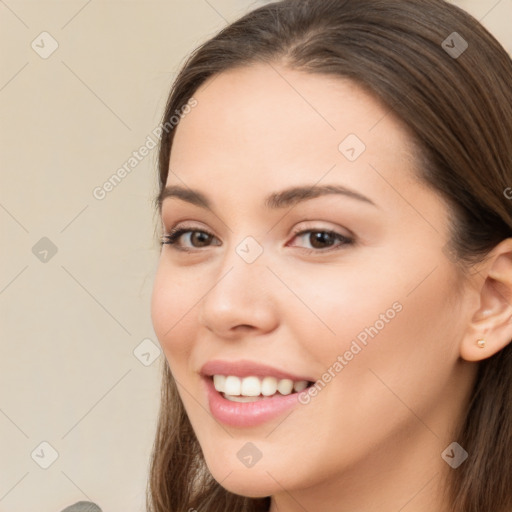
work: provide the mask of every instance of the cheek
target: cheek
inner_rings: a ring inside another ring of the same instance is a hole
[[[190,350],[192,336],[187,336],[187,332],[191,332],[193,320],[194,306],[200,298],[200,293],[196,293],[193,281],[182,279],[179,274],[168,268],[164,261],[160,263],[155,276],[151,301],[151,317],[155,333],[170,363],[173,358],[185,353]]]
[[[369,369],[386,378],[393,390],[409,397],[412,403],[425,396],[425,383],[435,379],[435,384],[428,387],[433,397],[448,380],[458,357],[457,340],[463,330],[452,307],[455,301],[452,275],[449,268],[440,264],[432,274],[433,261],[404,262],[397,271],[396,258],[382,258],[380,267],[374,264],[363,266],[360,272],[339,269],[337,275],[332,267],[318,268],[314,275],[289,270],[287,275],[283,272],[283,280],[294,283],[294,291],[304,304],[291,297],[288,303],[288,325],[293,326],[294,340],[299,340],[308,358],[314,361],[314,369],[322,376],[330,367],[332,373],[345,375],[332,388],[353,382],[360,390],[362,382],[366,382],[368,394],[373,389],[392,395]],[[391,263],[386,269],[385,261]],[[342,356],[341,366],[338,356]]]
[[[293,284],[294,297],[290,294],[286,301],[280,303],[280,311],[284,320],[294,331],[294,338],[307,346],[309,351],[326,366],[332,363],[338,355],[350,349],[352,341],[357,339],[362,346],[372,338],[376,330],[372,327],[376,325],[378,332],[382,331],[401,314],[401,284],[396,278],[393,283],[388,283],[387,273],[381,272],[373,272],[371,266],[358,268],[348,267],[344,268],[318,265],[314,272],[290,268],[281,272],[283,281]]]

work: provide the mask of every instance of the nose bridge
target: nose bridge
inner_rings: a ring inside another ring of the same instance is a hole
[[[222,263],[220,264],[219,281],[220,288],[225,288],[225,292],[231,291],[242,298],[244,294],[249,297],[255,295],[259,295],[259,291],[265,290],[263,283],[266,279],[265,274],[269,272],[266,268],[267,260],[263,245],[252,236],[245,236],[240,242],[231,244],[222,257]]]
[[[247,236],[239,243],[230,247],[223,255],[222,261],[217,268],[216,276],[200,305],[200,321],[210,329],[225,333],[238,325],[250,326],[259,329],[270,329],[275,322],[275,314],[276,310],[271,291],[268,286],[270,274],[266,266],[265,252],[261,244],[253,236]]]
[[[269,271],[265,267],[266,259],[264,253],[263,247],[253,236],[248,236],[237,244],[233,244],[226,252],[223,257],[218,276],[217,283],[212,291],[224,301],[229,302],[234,301],[241,306],[246,303],[248,304],[254,304],[266,289],[263,285],[266,280],[265,273]]]

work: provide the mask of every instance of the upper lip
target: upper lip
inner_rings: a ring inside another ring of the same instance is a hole
[[[201,367],[200,373],[205,376],[219,375],[236,376],[241,378],[251,376],[263,377],[270,376],[279,379],[289,379],[293,381],[305,381],[314,382],[315,379],[305,376],[295,375],[280,369],[254,361],[248,360],[227,361],[225,360],[210,360]]]

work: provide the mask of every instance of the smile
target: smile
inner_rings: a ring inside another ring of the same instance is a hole
[[[222,383],[229,393],[217,390],[214,381],[214,377],[203,377],[210,412],[216,420],[228,426],[244,428],[258,426],[278,417],[294,407],[300,405],[299,394],[308,388],[311,383],[304,381],[294,382],[288,379],[277,380],[273,377],[266,377],[261,379],[251,376],[241,379],[235,376],[218,375],[216,379],[218,387]],[[244,395],[248,392],[255,393],[259,390],[258,395]],[[244,393],[241,393],[243,383],[247,379],[244,389]],[[279,385],[285,393],[279,392]],[[270,394],[265,395],[263,391]],[[296,385],[299,391],[295,390]],[[230,394],[236,392],[240,394]]]
[[[269,398],[278,394],[286,396],[292,394],[292,392],[299,392],[307,388],[310,383],[306,380],[294,381],[290,379],[280,379],[270,376],[263,377],[251,376],[241,378],[231,375],[227,376],[218,374],[213,376],[214,387],[227,400],[247,403]]]

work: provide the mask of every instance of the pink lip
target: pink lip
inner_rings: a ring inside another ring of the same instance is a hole
[[[217,360],[212,360],[203,365],[200,371],[201,375],[205,376],[220,375],[227,375],[237,376],[241,378],[251,376],[262,377],[271,376],[280,379],[289,379],[295,381],[305,380],[313,383],[316,379],[309,376],[298,376],[276,368],[263,364],[248,360],[229,361]]]
[[[210,411],[217,420],[227,425],[235,427],[248,427],[260,425],[282,414],[287,410],[299,404],[298,398],[300,393],[293,393],[289,395],[276,395],[270,398],[261,399],[254,402],[233,402],[226,399],[215,389],[212,378],[207,376],[203,376],[202,380],[205,386]],[[302,393],[307,392],[307,389],[301,392]]]

